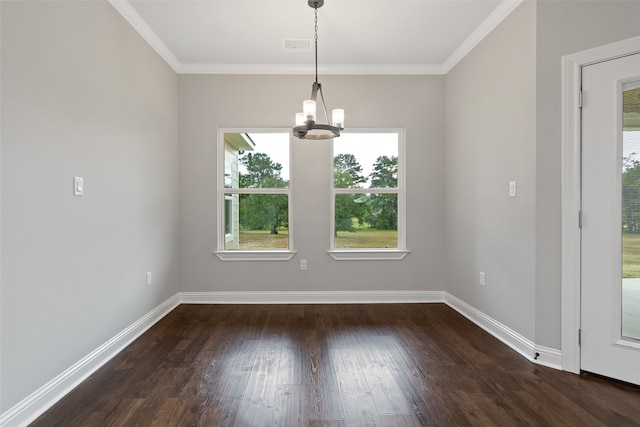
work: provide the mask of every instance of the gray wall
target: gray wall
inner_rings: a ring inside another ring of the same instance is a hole
[[[107,2],[12,2],[2,1],[1,6],[2,56],[2,155],[1,174],[2,220],[1,393],[0,412],[6,411],[178,291],[177,247],[178,215],[177,76]],[[85,197],[72,197],[72,176],[85,177]],[[153,271],[153,286],[145,287],[145,271]]]
[[[303,99],[309,97],[313,76],[218,76],[180,75],[179,81],[180,151],[180,241],[181,281],[189,291],[302,291],[369,290],[440,290],[444,288],[444,235],[442,227],[444,220],[444,76],[329,76],[320,78],[329,108],[340,106],[345,109],[347,127],[405,127],[407,163],[407,247],[412,251],[402,262],[334,261],[326,252],[329,247],[329,208],[331,177],[330,143],[294,140],[293,150],[293,222],[297,255],[293,262],[221,262],[213,253],[216,247],[216,144],[218,127],[265,126],[290,127]],[[308,271],[299,271],[299,259],[308,259]]]
[[[535,42],[535,2],[524,2],[446,76],[446,174],[445,178],[447,290],[452,294],[530,339],[534,340],[535,310],[534,304],[535,290],[535,119]],[[517,181],[517,198],[508,197],[509,181]],[[479,273],[486,272],[486,286],[479,286]]]
[[[561,56],[640,35],[640,1],[602,1],[541,1],[537,3],[536,116],[536,237],[536,330],[535,343],[560,350],[561,282],[561,98],[562,94],[561,75]]]

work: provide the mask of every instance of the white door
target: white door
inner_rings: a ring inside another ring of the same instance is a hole
[[[640,385],[640,53],[584,67],[582,71],[583,102],[582,115],[582,241],[581,280],[581,364],[582,370]]]

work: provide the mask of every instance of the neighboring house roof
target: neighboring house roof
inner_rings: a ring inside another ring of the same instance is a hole
[[[248,134],[244,133],[224,133],[225,142],[233,147],[238,150],[249,151],[253,151],[255,147],[255,143]]]

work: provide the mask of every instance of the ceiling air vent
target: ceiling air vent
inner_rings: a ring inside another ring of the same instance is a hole
[[[283,44],[284,52],[312,52],[312,39],[283,39]]]

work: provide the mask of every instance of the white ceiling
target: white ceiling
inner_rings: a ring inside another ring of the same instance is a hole
[[[326,0],[324,6],[318,9],[318,59],[320,74],[442,74],[447,72],[523,0]],[[314,52],[284,52],[283,39],[314,39],[314,11],[305,0],[110,0],[112,4],[178,73],[290,74],[314,72]]]

